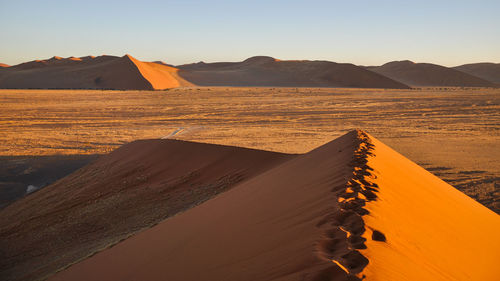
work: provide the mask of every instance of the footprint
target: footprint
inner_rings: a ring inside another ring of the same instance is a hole
[[[377,230],[373,230],[372,235],[372,240],[376,241],[385,242],[386,242],[386,236],[381,232]]]

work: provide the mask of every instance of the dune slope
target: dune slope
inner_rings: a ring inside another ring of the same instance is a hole
[[[474,63],[472,64],[467,64],[455,67],[452,67],[455,69],[483,79],[495,83],[500,84],[500,63]]]
[[[139,61],[129,55],[121,57],[108,56],[73,58],[75,57],[66,58],[54,57],[48,60],[40,60],[29,62],[6,68],[0,69],[0,88],[39,88],[62,89],[119,89],[152,90],[191,85],[177,75],[177,69],[169,66]]]
[[[364,132],[355,131],[312,151],[289,160],[180,215],[173,217],[55,275],[48,280],[327,280],[495,280],[500,270],[494,266],[499,256],[500,217],[392,150]]]
[[[233,147],[186,142],[166,139],[137,141],[126,145],[99,159],[93,163],[58,181],[13,203],[0,212],[0,280],[36,280],[123,239],[168,217],[192,207],[294,156],[285,154]]]
[[[202,62],[200,63],[177,66],[180,70],[179,75],[185,79],[197,85],[208,86],[271,86],[294,87],[349,87],[372,88],[391,88],[406,89],[408,86],[381,75],[366,70],[360,67],[350,64],[343,64],[325,61],[282,61],[269,57],[259,56],[250,58],[242,62],[231,63],[229,62],[211,63],[207,64]]]
[[[366,203],[365,209],[370,213],[363,217],[367,231],[362,236],[367,239],[367,249],[360,252],[370,261],[364,271],[369,280],[496,280],[500,274],[498,263],[500,256],[500,216],[475,201],[396,152],[376,139],[370,136],[373,145],[372,156],[368,157],[368,166],[373,169],[371,178],[378,184],[377,199]],[[382,232],[387,241],[383,242],[370,239],[376,234],[373,230]]]
[[[438,65],[426,63],[416,63],[409,61],[393,61],[380,66],[372,67],[367,67],[367,69],[408,85],[413,86],[444,86],[467,87],[494,87],[495,84],[475,76],[450,68]]]

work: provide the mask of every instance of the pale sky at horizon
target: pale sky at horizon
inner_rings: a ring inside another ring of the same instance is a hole
[[[127,53],[143,61],[162,60],[173,65],[202,61],[240,61],[255,55],[266,55],[281,59],[306,59],[353,63],[359,65],[378,65],[395,60],[411,60],[417,62],[427,62],[450,66],[476,62],[491,62],[500,63],[500,1],[487,0],[471,1],[426,0],[409,2],[389,0],[371,1],[292,1],[274,0],[234,1],[197,1],[193,0],[175,1],[89,1],[56,0],[50,1],[0,0],[0,62],[12,65],[36,59],[46,59],[55,55],[63,57],[107,54],[121,56]]]

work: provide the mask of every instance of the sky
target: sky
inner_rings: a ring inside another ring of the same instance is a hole
[[[63,57],[107,54],[120,56],[129,54],[143,61],[161,60],[174,65],[203,61],[240,61],[255,55],[266,55],[281,59],[304,59],[354,63],[358,65],[380,65],[390,61],[407,59],[416,62],[427,62],[450,66],[476,62],[500,62],[500,0],[475,0],[466,1],[430,0],[410,1],[376,0],[366,1],[360,0],[326,1],[312,0],[296,1],[292,0],[214,1],[189,0],[173,1],[166,0],[118,1],[0,0],[0,62],[12,65],[36,59],[45,59],[56,55]]]

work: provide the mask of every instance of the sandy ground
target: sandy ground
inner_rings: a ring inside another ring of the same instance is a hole
[[[99,91],[77,90],[0,90],[0,156],[74,154],[99,154],[108,152],[123,144],[137,139],[171,137],[184,140],[233,145],[291,153],[304,153],[354,128],[361,128],[495,211],[499,213],[499,199],[500,153],[500,89],[445,89],[389,90],[309,88],[181,88],[167,91]]]

